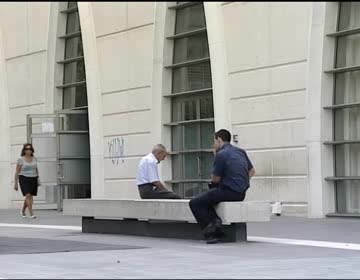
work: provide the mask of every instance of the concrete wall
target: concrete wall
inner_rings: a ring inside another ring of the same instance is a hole
[[[312,14],[312,2],[205,2],[205,6],[213,80],[216,129],[226,127],[239,136],[239,146],[247,149],[257,171],[247,198],[280,201],[291,205],[306,206],[309,188],[308,171],[307,136],[305,126],[307,114],[306,108],[307,81],[310,33],[313,28],[312,22],[317,15]],[[162,67],[171,62],[172,49],[171,41],[163,39],[171,34],[175,11],[168,11],[166,2],[79,2],[80,21],[82,28],[88,90],[92,171],[92,196],[99,198],[138,198],[135,180],[137,165],[141,157],[149,152],[153,144],[162,142],[170,146],[169,130],[160,124],[168,121],[169,103],[161,96],[169,90],[169,71]],[[0,106],[1,113],[8,114],[8,123],[5,118],[0,127],[9,130],[8,148],[1,152],[5,160],[0,163],[6,167],[6,154],[11,154],[11,163],[13,168],[21,146],[26,140],[26,115],[30,113],[49,113],[58,107],[58,91],[53,88],[61,77],[55,62],[61,53],[56,37],[59,32],[59,21],[55,16],[60,8],[58,3],[8,3],[0,5],[0,29],[2,33],[0,63],[4,74],[0,78],[6,82],[1,88],[2,100],[7,100],[8,106]],[[170,159],[160,165],[163,179],[171,178]],[[11,191],[7,201],[19,199],[19,195]],[[12,173],[2,180],[7,183],[13,177]],[[0,207],[9,207],[4,198]],[[2,136],[1,141],[6,144],[7,138]]]
[[[248,199],[267,199],[295,204],[302,204],[307,202],[307,169],[305,137],[305,109],[306,75],[308,48],[309,27],[311,12],[311,3],[289,2],[276,3],[250,2],[235,2],[231,3],[223,3],[222,7],[228,67],[230,100],[231,125],[233,133],[238,135],[239,145],[248,150],[250,156],[256,167],[257,175],[252,181],[252,186],[248,193]]]
[[[155,10],[156,2],[95,2],[91,3],[96,37],[97,51],[102,101],[102,116],[103,124],[104,184],[103,193],[104,197],[120,198],[122,197],[137,198],[138,196],[135,179],[136,175],[137,165],[141,157],[148,153],[154,143],[149,138],[151,132],[152,112],[152,80]]]
[[[2,178],[7,184],[1,187],[7,190],[2,191],[2,195],[3,199],[8,201],[2,201],[0,207],[9,207],[11,201],[16,202],[23,198],[19,193],[12,191],[12,183],[9,184],[13,177],[14,168],[22,146],[26,141],[26,115],[32,113],[40,113],[44,112],[47,54],[49,11],[50,3],[45,2],[21,3],[5,2],[1,4],[0,13],[0,29],[2,33],[2,37],[0,42],[3,56],[2,59],[3,80],[0,79],[3,83],[1,89],[2,100],[8,100],[7,104],[2,104],[2,118],[8,118],[8,122],[4,123],[1,131],[6,133],[8,131],[9,141],[2,142],[1,145],[5,145],[8,151],[1,152],[1,158],[7,158],[6,153],[11,153],[10,161],[11,163],[11,172],[6,168],[1,173]],[[6,94],[7,99],[3,99]],[[9,116],[5,116],[8,112]]]

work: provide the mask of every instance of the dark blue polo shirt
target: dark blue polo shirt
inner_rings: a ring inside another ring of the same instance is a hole
[[[226,142],[220,149],[217,153],[215,157],[213,169],[213,175],[221,177],[220,185],[223,185],[235,191],[240,192],[245,192],[249,187],[249,170],[253,168],[253,166],[247,155],[245,151]]]

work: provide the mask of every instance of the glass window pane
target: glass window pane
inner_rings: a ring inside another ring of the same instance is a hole
[[[360,144],[348,144],[344,145],[339,145],[335,146],[336,158],[336,176],[341,176],[339,177],[348,176],[360,176]]]
[[[200,124],[201,134],[201,149],[211,149],[214,141],[214,137],[215,129],[213,121],[212,123],[204,123]]]
[[[63,91],[63,108],[66,109],[87,106],[87,98],[86,85],[80,85],[82,86],[66,88]]]
[[[200,35],[192,36],[175,40],[174,47],[174,59],[173,63],[178,63],[198,59],[209,57],[209,52],[207,36],[205,33]]]
[[[199,124],[187,124],[189,125],[184,125],[184,149],[187,150],[199,149],[200,147],[200,141],[199,136],[200,138],[200,133],[199,128],[200,130]]]
[[[360,181],[356,180],[351,180],[346,181],[340,181],[336,183],[337,205],[337,212],[342,213],[356,213],[360,214]]]
[[[67,21],[66,30],[66,34],[74,33],[75,32],[80,31],[80,24],[79,15],[77,11],[76,12],[72,12],[67,15]]]
[[[197,109],[197,104],[196,100],[185,100],[184,103],[184,121],[189,120],[193,120],[197,119],[197,113],[196,115]]]
[[[360,71],[354,71],[352,72],[348,72],[336,74],[335,79],[336,86],[335,95],[335,104],[345,104],[357,102],[360,102]]]
[[[204,153],[201,153],[201,178],[204,179],[211,179],[211,175],[213,167],[214,157],[213,153],[207,152],[209,153]]]
[[[66,39],[65,44],[65,59],[74,58],[74,57],[83,56],[83,52],[82,39],[81,37],[72,37],[74,38],[70,38]]]
[[[347,108],[343,109],[335,110],[335,140],[341,141],[342,140],[360,140],[360,108]]]
[[[199,162],[198,157],[199,157],[198,153],[186,153],[188,154],[183,154],[184,160],[184,179],[199,179]]]
[[[209,96],[203,97],[200,100],[200,117],[201,119],[208,118],[212,118],[214,117],[214,113],[213,102],[212,91],[211,94]]]
[[[182,183],[175,183],[177,184],[172,184],[172,191],[179,195],[180,197],[184,198],[184,188]]]
[[[73,131],[75,130],[80,131],[84,131],[88,130],[89,126],[88,125],[88,115],[86,114],[60,114],[59,123],[60,132],[61,131],[68,131],[72,130]]]
[[[360,46],[360,34],[356,34],[354,35],[346,36],[338,38],[337,56],[337,60],[336,67],[339,68],[351,66],[358,65],[360,64],[360,54],[359,50]]]
[[[172,127],[172,150],[175,151],[180,151],[184,149],[183,146],[183,127],[181,126],[174,126],[176,127]]]
[[[76,108],[80,107],[84,107],[88,105],[87,96],[86,86],[82,87],[78,87],[81,89],[77,90],[75,100],[75,106]],[[84,90],[81,90],[82,89]]]
[[[177,10],[176,15],[175,34],[177,34],[202,28],[206,27],[204,9],[202,4],[200,4],[198,5]]]
[[[182,172],[183,170],[183,161],[182,163],[183,158],[182,155],[172,155],[172,165],[173,179],[175,180],[179,180],[183,178]]]
[[[173,86],[172,92],[174,93],[202,89],[207,88],[211,88],[212,86],[211,76],[210,63],[208,62],[185,67],[177,68],[173,70],[173,83],[172,88]]]
[[[64,65],[64,84],[74,83],[75,82],[84,81],[85,79],[85,67],[84,62],[82,59],[81,61],[71,62],[73,63],[68,63]]]
[[[183,120],[183,99],[180,97],[176,97],[178,98],[173,98],[172,103],[172,122],[177,122]]]
[[[74,7],[78,6],[77,5],[77,2],[68,2],[68,9]]]
[[[201,183],[188,183],[184,184],[184,191],[185,197],[183,198],[190,198],[194,197],[198,195],[206,190],[207,190],[207,184]]]
[[[340,2],[340,18],[339,23],[338,30],[345,30],[360,27],[360,16],[359,18],[360,12],[360,2]]]

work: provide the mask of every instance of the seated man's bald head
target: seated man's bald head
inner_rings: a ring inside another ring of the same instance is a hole
[[[160,144],[158,144],[153,147],[152,152],[159,162],[165,159],[168,154],[168,153],[164,145]]]

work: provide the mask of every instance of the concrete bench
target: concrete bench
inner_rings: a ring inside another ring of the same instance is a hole
[[[141,199],[125,200],[101,199],[65,199],[63,205],[63,214],[70,216],[82,216],[82,231],[89,233],[112,233],[136,235],[160,237],[194,239],[203,239],[202,234],[189,207],[189,200]],[[270,202],[264,201],[248,201],[246,202],[221,202],[216,208],[217,213],[223,222],[222,228],[226,235],[223,241],[233,242],[247,240],[246,226],[246,222],[259,222],[270,221],[271,211]]]

